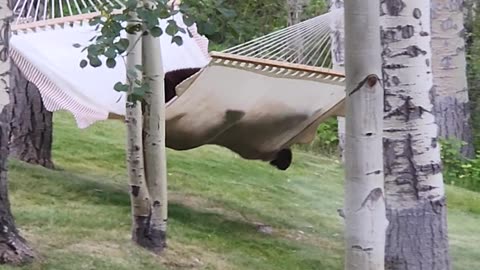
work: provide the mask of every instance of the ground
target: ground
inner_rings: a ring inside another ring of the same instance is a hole
[[[299,151],[294,152],[294,163],[287,172],[279,171],[266,163],[243,160],[227,150],[211,146],[188,152],[168,151],[170,202],[168,240],[169,247],[164,257],[155,257],[132,244],[130,240],[130,206],[127,192],[124,153],[124,128],[122,123],[111,121],[98,124],[86,130],[77,130],[70,115],[57,113],[54,120],[54,162],[61,170],[53,171],[13,161],[9,164],[12,207],[20,230],[39,254],[37,262],[21,269],[38,270],[62,270],[99,269],[103,270],[190,269],[253,270],[342,269],[342,221],[336,210],[342,206],[343,178],[341,165],[332,159]],[[456,270],[475,270],[480,264],[480,194],[454,187],[447,187],[451,249]],[[4,266],[0,269],[16,269]]]

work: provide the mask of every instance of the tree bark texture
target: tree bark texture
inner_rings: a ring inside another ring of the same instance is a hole
[[[460,149],[464,157],[474,157],[473,140],[470,119],[470,113],[467,81],[465,52],[463,0],[431,0],[432,46],[432,63],[434,88],[433,92],[434,102],[434,109],[436,121],[439,128],[439,136],[443,138],[455,139],[463,141],[467,144]]]
[[[20,71],[16,65],[12,64],[10,72],[11,73],[10,98],[12,104],[11,109],[12,119],[11,117],[12,126],[10,142],[10,155],[12,157],[31,164],[38,165],[48,168],[53,169],[54,165],[51,158],[53,125],[52,120],[53,113],[46,110],[42,99],[38,89],[35,85],[29,82]],[[32,8],[36,8],[39,4],[41,11],[43,7],[43,2],[34,0]],[[10,5],[15,5],[18,0],[10,0]],[[37,20],[44,16],[40,11]],[[14,14],[14,16],[24,16],[27,14]],[[25,9],[25,13],[30,9]]]
[[[345,270],[384,270],[385,235],[388,224],[385,207],[383,164],[383,91],[381,81],[381,64],[379,20],[379,0],[345,0],[345,37],[346,53],[345,57],[346,85],[346,122],[345,167],[346,171],[345,186],[345,241],[346,247]]]
[[[26,79],[16,66],[12,64],[11,71],[11,84],[10,99],[12,103],[11,108],[12,117],[11,122],[10,153],[11,157],[16,158],[22,161],[52,169],[54,168],[51,155],[52,145],[52,132],[53,128],[52,119],[53,113],[46,110],[37,87]]]
[[[22,265],[30,262],[34,259],[34,254],[27,244],[25,239],[20,236],[16,228],[12,213],[11,214],[8,192],[7,158],[9,153],[8,140],[10,128],[9,121],[9,109],[7,104],[3,109],[0,115],[0,228],[3,228],[0,232],[0,264]]]
[[[450,269],[447,232],[445,196],[438,139],[438,129],[435,119],[433,101],[433,86],[430,23],[430,0],[381,0],[380,18],[382,45],[384,93],[384,149],[385,191],[389,224],[387,235],[385,265],[386,269],[399,270],[416,269],[445,270]]]
[[[305,10],[310,2],[310,0],[287,0],[288,20],[287,22],[289,26],[292,25],[296,24],[302,21],[302,16]]]
[[[168,202],[167,197],[167,169],[166,158],[165,135],[165,90],[164,79],[165,75],[163,69],[160,43],[158,39],[150,35],[144,35],[142,38],[143,49],[142,51],[145,75],[149,82],[150,90],[145,96],[144,103],[144,125],[143,130],[144,134],[143,139],[145,164],[146,168],[146,177],[151,204],[150,225],[149,223],[151,237],[155,246],[155,251],[160,252],[166,247],[167,219]]]
[[[0,0],[0,113],[0,206],[0,264],[6,264],[20,265],[28,263],[32,261],[34,257],[34,253],[28,246],[25,240],[19,234],[16,228],[10,206],[8,192],[7,165],[7,161],[9,153],[10,116],[9,101],[9,95],[8,95],[10,80],[9,75],[10,63],[8,53],[8,44],[10,32],[9,25],[12,18],[12,13],[7,0]]]
[[[331,47],[332,67],[333,71],[344,72],[345,68],[345,44],[344,21],[344,17],[342,11],[344,7],[344,0],[330,0],[330,7],[329,11],[333,13],[330,26],[331,32],[330,36],[331,40]],[[338,146],[340,158],[344,163],[345,135],[345,117],[337,117],[338,131],[338,136],[339,144]]]
[[[138,79],[142,80],[142,73],[135,67],[142,64],[142,42],[140,32],[133,34],[128,34],[130,45],[126,61],[127,67],[127,80],[129,84],[128,98],[126,104],[126,115],[125,120],[127,128],[127,167],[129,174],[130,195],[132,210],[132,240],[139,245],[147,249],[154,249],[156,245],[152,240],[150,232],[150,219],[151,211],[150,206],[151,204],[146,181],[144,162],[143,138],[142,109],[141,102],[137,100],[132,100],[131,95],[134,91],[134,87],[138,86],[134,83]],[[132,13],[132,18],[135,19],[136,13]]]

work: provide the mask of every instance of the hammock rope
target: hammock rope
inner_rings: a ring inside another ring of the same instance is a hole
[[[331,40],[330,36],[331,32],[330,27],[331,14],[327,13],[288,27],[281,29],[222,51],[224,54],[254,58],[260,60],[272,60],[287,63],[319,67],[329,69],[333,68],[330,54]],[[125,7],[121,0],[21,0],[15,4],[13,11],[16,18],[14,26],[43,22],[47,23],[53,20],[65,19],[68,23],[69,18],[74,18],[83,15],[86,17],[79,17],[84,20],[93,16],[95,12],[97,16],[102,7],[107,5],[116,9],[120,9]],[[62,24],[60,20],[57,24]]]
[[[330,53],[331,40],[330,37],[330,22],[331,14],[327,13],[288,27],[279,30],[225,50],[221,52],[229,54],[268,60],[272,60],[309,66],[313,66],[325,68],[332,68],[332,63]]]
[[[14,25],[44,21],[59,18],[66,18],[77,15],[85,14],[93,12],[99,12],[103,6],[109,6],[115,9],[120,9],[124,7],[122,0],[95,0],[95,2],[92,0],[18,0],[14,6],[13,13],[16,18]]]

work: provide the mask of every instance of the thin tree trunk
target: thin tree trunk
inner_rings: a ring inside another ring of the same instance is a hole
[[[10,153],[11,157],[27,162],[31,164],[40,165],[47,168],[55,168],[51,159],[52,141],[52,112],[47,111],[43,104],[43,102],[37,87],[28,81],[19,70],[17,66],[12,65],[11,70],[11,84],[10,99],[12,103],[11,110],[12,117],[11,122]]]
[[[302,21],[302,17],[305,9],[308,5],[310,1],[311,0],[287,0],[288,20],[287,22],[289,26],[292,25],[296,24]]]
[[[302,16],[307,4],[308,4],[309,0],[287,0],[287,4],[288,18],[287,22],[288,26],[294,25],[300,23],[302,19]],[[307,38],[303,35],[295,35],[292,41],[292,46],[296,53],[294,59],[287,59],[290,61],[296,63],[300,63],[301,59],[303,59],[304,53],[304,39]]]
[[[53,125],[52,120],[52,112],[47,111],[44,105],[38,89],[35,85],[29,82],[20,71],[16,65],[12,65],[10,70],[12,78],[10,88],[10,98],[12,102],[11,110],[12,118],[12,127],[10,141],[10,155],[12,157],[31,164],[38,165],[48,168],[53,169],[54,165],[51,158]],[[34,8],[39,4],[41,9],[44,3],[40,1],[34,1]],[[19,0],[12,0],[12,6]],[[15,16],[24,16],[27,14],[15,14]],[[42,16],[40,11],[38,20]],[[23,12],[26,13],[27,9]]]
[[[344,17],[341,11],[344,7],[344,0],[330,0],[330,10],[333,14],[330,27],[331,29],[331,44],[332,70],[340,72],[344,72],[345,61],[344,42],[345,38],[344,27]],[[344,162],[345,134],[345,117],[337,117],[338,131],[338,135],[339,143],[338,147],[341,161]]]
[[[8,108],[9,98],[8,92],[10,81],[9,75],[10,63],[8,55],[8,44],[10,32],[9,26],[9,22],[12,16],[11,10],[9,6],[8,1],[0,0],[0,113],[0,205],[0,263],[5,264],[22,265],[32,261],[34,257],[34,253],[28,246],[25,240],[19,234],[16,228],[10,206],[8,192],[7,165],[7,160],[9,153],[9,148],[8,144],[10,129],[10,109]]]
[[[462,155],[466,157],[474,157],[474,151],[470,117],[469,99],[467,83],[464,33],[463,16],[463,1],[459,0],[455,1],[449,0],[432,0],[431,14],[432,28],[432,64],[434,89],[433,93],[434,101],[434,109],[436,121],[439,128],[439,136],[443,138],[462,140],[466,143],[461,150]]]
[[[142,64],[142,48],[141,33],[137,32],[136,34],[128,34],[130,45],[127,57],[127,79],[129,84],[128,99],[126,103],[126,115],[125,120],[127,127],[127,165],[129,173],[130,197],[131,199],[133,224],[132,229],[132,238],[134,242],[143,247],[150,249],[155,247],[150,238],[150,224],[151,204],[146,181],[144,163],[144,156],[142,135],[142,109],[140,101],[133,100],[131,95],[136,86],[135,79],[141,79],[142,73],[135,67]],[[136,13],[132,12],[132,20],[135,20]],[[136,73],[136,77],[132,76],[131,73]]]
[[[165,96],[164,75],[161,52],[160,43],[158,39],[150,35],[144,35],[142,38],[143,49],[142,54],[146,79],[149,80],[150,91],[145,95],[144,106],[144,146],[147,184],[151,200],[150,235],[155,251],[160,252],[166,247],[167,217],[168,200],[167,199],[167,172],[166,159],[165,136]]]
[[[381,84],[381,68],[379,19],[379,0],[360,1],[356,0],[346,0],[345,4],[346,86],[346,131],[345,166],[346,170],[345,189],[345,231],[346,253],[345,269],[352,270],[384,270],[385,236],[387,226],[384,191],[383,158],[383,90]]]
[[[431,62],[430,7],[430,0],[382,0],[381,5],[381,27],[384,87],[385,91],[384,112],[384,134],[385,188],[389,225],[387,232],[385,269],[400,270],[414,269],[445,270],[450,269],[450,261],[448,246],[445,194],[440,159],[440,147],[438,143],[438,130],[433,112],[433,83]]]

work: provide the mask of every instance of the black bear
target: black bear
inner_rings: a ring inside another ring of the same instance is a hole
[[[164,81],[165,85],[165,101],[168,102],[176,96],[176,92],[175,90],[176,86],[199,71],[201,68],[189,68],[185,69],[182,69],[166,72]],[[274,166],[280,170],[284,170],[288,169],[292,162],[293,156],[291,149],[282,149],[276,153],[276,157],[270,161],[270,165]]]

